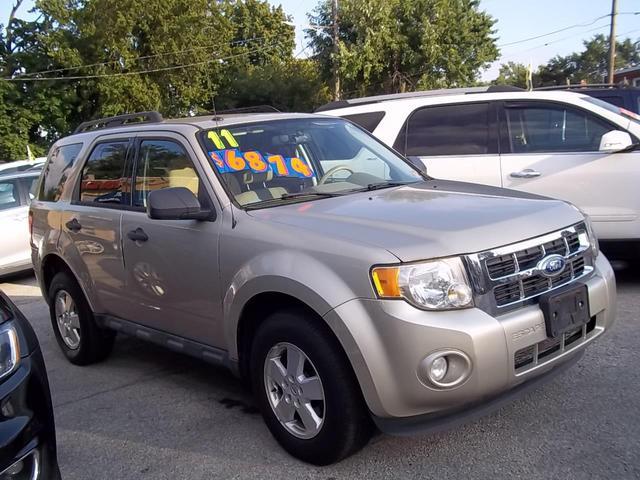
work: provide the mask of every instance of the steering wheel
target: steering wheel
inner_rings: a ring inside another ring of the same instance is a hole
[[[339,166],[334,167],[329,170],[319,179],[318,184],[318,185],[322,185],[325,184],[328,179],[334,174],[339,171],[340,171],[344,170],[350,172],[352,174],[354,173],[352,169],[346,166],[342,165],[337,165]]]

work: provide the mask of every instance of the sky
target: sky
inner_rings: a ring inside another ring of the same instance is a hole
[[[595,19],[611,13],[611,0],[481,0],[480,8],[486,11],[497,20],[495,27],[501,53],[501,57],[482,73],[482,80],[493,80],[498,74],[499,64],[511,61],[537,66],[544,63],[556,55],[565,55],[581,50],[583,41],[599,33],[609,35],[609,18]],[[303,29],[308,22],[306,14],[312,11],[317,4],[317,0],[268,0],[275,5],[282,5],[285,12],[293,17],[296,24],[296,52],[302,51],[305,44]],[[617,40],[629,37],[635,41],[640,39],[640,15],[622,14],[624,12],[640,12],[640,0],[618,0]],[[14,0],[0,0],[0,23],[6,23]],[[28,10],[33,6],[33,0],[26,0],[18,13],[19,17],[29,17]],[[561,32],[528,41],[522,40],[567,28],[575,25],[582,26],[567,29]],[[513,45],[506,45],[514,42],[520,42]],[[307,55],[308,50],[301,55]]]

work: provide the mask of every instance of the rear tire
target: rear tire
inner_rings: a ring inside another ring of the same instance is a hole
[[[101,328],[96,324],[93,313],[81,289],[75,279],[66,272],[58,272],[52,280],[49,289],[49,304],[51,321],[56,339],[62,351],[71,363],[77,365],[87,365],[104,360],[111,352],[114,344],[115,332]]]
[[[255,334],[251,352],[251,378],[252,388],[265,421],[272,434],[285,450],[295,457],[316,465],[325,465],[337,462],[358,451],[368,442],[373,432],[373,425],[357,381],[346,356],[337,340],[307,312],[301,309],[287,309],[273,314],[266,319]]]

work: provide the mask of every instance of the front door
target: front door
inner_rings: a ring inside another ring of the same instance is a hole
[[[213,346],[224,347],[221,294],[219,285],[218,248],[221,219],[214,221],[176,220],[152,220],[145,213],[147,198],[151,191],[171,187],[187,187],[198,197],[202,205],[212,205],[202,182],[203,177],[193,161],[194,153],[188,144],[182,142],[179,137],[163,133],[161,138],[138,138],[132,210],[123,213],[122,223],[124,258],[126,267],[128,300],[128,317],[147,326]]]
[[[640,196],[638,192],[637,182],[640,165],[640,152],[617,153],[599,152],[600,140],[603,134],[619,128],[589,112],[562,104],[547,102],[512,102],[505,105],[505,118],[501,130],[509,150],[501,156],[504,187],[525,191],[568,201],[578,206],[592,218],[597,235],[602,239],[639,238]]]
[[[497,121],[495,104],[481,102],[431,106],[419,108],[410,114],[393,147],[408,157],[418,158],[426,167],[428,175],[435,178],[480,183],[495,186],[501,186],[500,158],[498,148]]]

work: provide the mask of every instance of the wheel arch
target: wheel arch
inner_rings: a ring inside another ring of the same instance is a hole
[[[91,299],[79,278],[67,261],[66,261],[59,255],[55,253],[48,253],[42,260],[40,269],[41,287],[45,301],[49,302],[49,290],[51,282],[57,273],[62,272],[66,272],[76,281],[85,297],[91,309],[94,310],[94,308]]]

